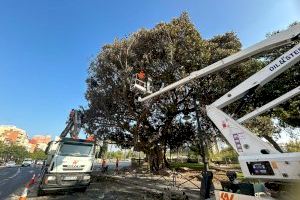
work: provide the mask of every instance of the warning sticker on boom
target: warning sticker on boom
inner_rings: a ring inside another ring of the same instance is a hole
[[[242,146],[240,141],[239,134],[237,133],[233,134],[232,133],[234,140],[235,144],[238,152],[243,152]]]

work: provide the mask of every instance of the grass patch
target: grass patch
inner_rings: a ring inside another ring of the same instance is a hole
[[[170,163],[170,168],[173,169],[177,170],[182,167],[185,167],[191,169],[200,171],[203,170],[204,166],[202,163]]]
[[[230,164],[229,166],[233,167],[231,168],[241,169],[240,164]]]
[[[239,172],[235,172],[237,173],[237,179],[243,180],[244,178],[245,180],[243,173]]]

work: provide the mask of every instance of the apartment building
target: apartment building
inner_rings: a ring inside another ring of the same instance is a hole
[[[32,137],[29,142],[32,146],[33,149],[30,150],[33,151],[37,149],[43,150],[43,152],[46,148],[48,144],[51,140],[51,136],[49,135],[36,135]]]
[[[15,127],[17,126],[9,125],[0,125],[0,141],[4,142],[6,144],[15,144],[20,146],[24,146],[29,152],[30,146],[28,136],[25,130]]]

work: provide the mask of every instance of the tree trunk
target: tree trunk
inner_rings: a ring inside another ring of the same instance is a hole
[[[218,145],[216,136],[215,138],[214,136],[213,141],[216,152],[212,152],[215,153],[219,153],[220,151]]]
[[[274,148],[280,152],[283,153],[283,151],[279,145],[277,144],[275,140],[273,140],[273,138],[268,135],[263,135],[264,138],[273,145]]]
[[[166,167],[169,168],[170,166],[169,162],[167,160],[166,155],[167,149],[165,145],[163,153],[163,158],[165,166],[162,167]]]
[[[154,148],[150,150],[149,155],[149,159],[148,159],[150,167],[150,171],[153,172],[155,172],[160,171],[158,170],[162,168],[162,165],[164,157],[162,150],[158,147],[154,147]]]

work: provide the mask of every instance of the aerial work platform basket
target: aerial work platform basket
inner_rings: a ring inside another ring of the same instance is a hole
[[[151,94],[152,92],[152,79],[148,77],[149,78],[145,78],[145,76],[143,74],[137,73],[132,76],[132,77],[130,89],[132,91],[136,91],[145,94]]]

